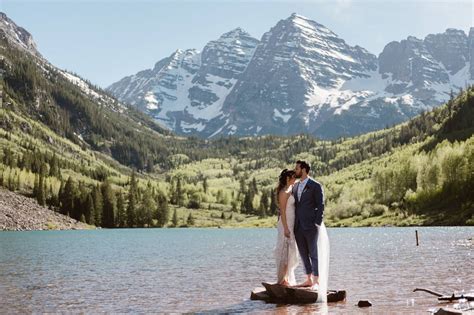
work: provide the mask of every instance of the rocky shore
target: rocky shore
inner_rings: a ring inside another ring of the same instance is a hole
[[[0,188],[0,230],[20,231],[29,230],[57,230],[80,229],[90,229],[95,227],[88,225],[44,207],[40,206],[34,199]]]

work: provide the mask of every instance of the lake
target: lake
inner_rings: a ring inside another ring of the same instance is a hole
[[[421,287],[449,293],[466,289],[474,289],[474,242],[467,239],[474,238],[474,227],[428,227],[416,228],[419,232],[420,246],[416,246],[415,228],[328,228],[331,245],[331,257],[329,289],[347,289],[347,301],[325,307],[318,304],[302,306],[277,305],[249,300],[250,292],[263,281],[275,282],[275,267],[272,253],[276,237],[276,229],[133,229],[68,231],[0,232],[0,309],[2,313],[25,312],[258,312],[296,313],[305,312],[353,313],[360,310],[354,305],[361,299],[369,299],[373,304],[369,312],[424,312],[437,304],[436,297],[420,292],[412,293],[414,288]],[[297,272],[297,280],[304,280],[303,268],[301,262]]]

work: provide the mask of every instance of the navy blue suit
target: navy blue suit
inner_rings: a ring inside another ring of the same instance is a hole
[[[324,196],[321,184],[309,178],[301,195],[301,199],[298,199],[298,185],[295,185],[293,192],[295,200],[295,221],[294,232],[299,252],[305,267],[306,274],[312,274],[319,277],[318,266],[317,239],[318,237],[318,228],[322,223],[324,212]]]

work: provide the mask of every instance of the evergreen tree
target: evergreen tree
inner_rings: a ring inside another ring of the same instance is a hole
[[[277,215],[278,207],[277,208],[276,197],[275,191],[276,190],[272,189],[270,195],[270,214],[273,215]]]
[[[35,177],[33,189],[33,195],[35,199],[38,199],[39,187],[39,174],[35,174]]]
[[[153,222],[152,223],[153,215],[153,210],[155,206],[152,193],[151,183],[149,182],[148,181],[147,187],[143,195],[141,204],[140,209],[140,219],[139,221],[141,226],[146,226],[151,227]]]
[[[108,180],[107,180],[102,184],[101,188],[103,200],[103,209],[102,226],[109,228],[115,227],[116,200],[115,193],[112,188]]]
[[[87,199],[88,194],[89,196],[89,191],[84,183],[85,182],[80,181],[77,186],[77,193],[75,194],[74,201],[74,206],[71,212],[70,213],[73,218],[79,221],[83,213],[84,215],[86,210],[85,206]]]
[[[181,179],[182,178],[178,177],[176,187],[176,200],[175,204],[180,205],[178,206],[183,206],[183,191],[182,186]]]
[[[100,187],[98,183],[93,189],[92,194],[92,196],[94,204],[94,213],[93,213],[95,225],[99,227],[102,223],[103,209],[103,201],[102,192]]]
[[[138,187],[138,183],[136,179],[136,177],[135,170],[132,174],[130,181],[130,185],[128,195],[127,216],[127,223],[128,227],[132,227],[136,225],[137,223],[137,209]]]
[[[72,177],[69,177],[64,187],[64,192],[63,190],[61,201],[60,199],[61,205],[60,209],[62,214],[68,215],[70,212],[71,214],[74,207],[74,202],[76,194],[76,187],[72,179]]]
[[[251,214],[254,212],[253,203],[253,196],[251,192],[249,191],[248,190],[245,194],[243,202],[241,206],[241,213],[250,214]]]
[[[187,220],[187,225],[189,226],[193,226],[195,223],[194,217],[192,216],[192,212],[190,212],[188,217]]]
[[[57,158],[56,153],[54,153],[51,160],[49,164],[50,164],[49,176],[59,178],[60,173],[59,172],[60,167],[59,166],[59,162]]]
[[[257,178],[253,177],[252,182],[250,186],[250,190],[253,196],[257,195],[258,193],[258,188],[257,184],[256,179]]]
[[[203,182],[203,189],[205,194],[207,194],[208,190],[208,186],[207,177],[204,177]]]
[[[268,201],[268,196],[266,191],[264,190],[261,197],[259,209],[259,216],[263,218],[267,216],[269,206]]]
[[[231,203],[231,211],[233,212],[237,212],[238,201],[236,200],[232,200]]]
[[[165,226],[166,224],[169,220],[169,207],[167,199],[165,195],[163,194],[159,194],[157,200],[157,209],[156,211],[157,225],[161,227]]]
[[[172,221],[172,225],[175,227],[177,227],[179,223],[178,219],[177,210],[178,209],[175,209],[173,214]]]
[[[37,190],[37,194],[36,198],[38,202],[39,205],[44,206],[46,205],[46,185],[43,173],[39,175],[39,180]]]
[[[92,193],[89,193],[86,198],[85,207],[85,219],[87,224],[93,225],[95,224],[94,207],[94,201],[93,203]]]
[[[125,227],[127,223],[126,222],[126,213],[125,202],[123,196],[123,194],[119,191],[117,194],[117,226],[120,227]]]

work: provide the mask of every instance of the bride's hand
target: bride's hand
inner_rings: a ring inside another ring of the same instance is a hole
[[[284,233],[285,237],[290,238],[290,233],[289,229],[285,228]]]

